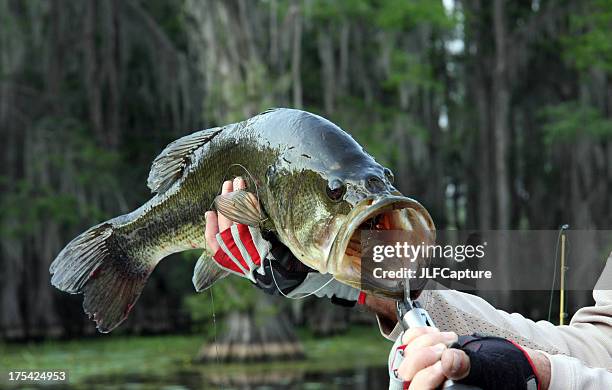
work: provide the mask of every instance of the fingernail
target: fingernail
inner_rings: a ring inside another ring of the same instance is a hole
[[[461,361],[462,359],[461,352],[457,350],[455,350],[454,352],[453,350],[452,358],[451,371],[453,374],[457,374],[461,368]]]
[[[442,337],[446,340],[450,341],[454,341],[457,340],[457,336],[456,333],[452,332],[442,332]]]

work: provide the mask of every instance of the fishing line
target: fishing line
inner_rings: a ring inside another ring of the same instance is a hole
[[[221,363],[219,360],[218,341],[217,335],[218,333],[217,328],[215,306],[214,301],[214,297],[212,289],[213,288],[209,288],[211,300],[212,312],[214,331],[215,354],[217,364]],[[242,165],[237,163],[232,165],[228,168],[228,172],[233,166],[238,166],[242,168],[248,175],[253,183],[255,187],[257,201],[259,205],[259,196],[258,187],[256,182],[252,174]],[[218,190],[217,194],[221,194],[223,190],[223,184],[228,175],[226,171],[222,183]],[[214,197],[208,208],[210,210],[214,206]],[[259,208],[259,214],[261,219],[263,219],[261,212],[261,208]]]
[[[273,266],[273,262],[270,260],[270,267],[273,280],[276,287],[280,294],[285,297],[291,299],[296,299],[294,300],[303,299],[309,297],[315,294],[320,291],[327,286],[333,281],[333,276],[324,284],[317,289],[311,292],[298,297],[291,297],[287,295],[281,290],[275,277]],[[243,169],[249,176],[255,187],[256,194],[257,200],[259,204],[259,192],[257,184],[253,176],[243,165],[237,163],[230,165],[230,167],[237,166]],[[260,204],[259,212],[262,219],[263,217]],[[289,195],[289,202],[291,202],[294,197]]]
[[[273,263],[274,262],[270,261],[270,265],[272,277],[276,287],[280,294],[287,298],[292,299],[303,299],[313,295],[320,291],[328,285],[333,281],[333,277],[324,284],[314,291],[298,297],[290,297],[283,292],[280,288],[276,280],[274,273],[273,267]],[[256,181],[254,177],[247,168],[242,165],[243,164],[235,163],[229,166],[228,170],[236,166],[242,168],[250,178],[255,188],[255,194],[259,207],[258,211],[261,219],[263,219],[259,194],[259,189]],[[214,199],[209,207],[210,209],[214,203]],[[221,187],[218,193],[222,193],[222,184]],[[225,173],[223,183],[227,177]],[[292,199],[291,195],[289,198]]]
[[[259,193],[257,183],[254,177],[243,165],[238,163],[234,163],[229,166],[226,172],[223,177],[223,179],[219,188],[217,192],[217,196],[218,195],[222,193],[223,185],[224,182],[227,181],[228,176],[227,172],[233,167],[237,166],[243,169],[247,174],[250,178],[253,183],[254,184],[256,193],[255,193],[258,203],[259,201]],[[214,198],[209,207],[210,210],[214,204]],[[262,217],[261,212],[261,210],[259,210],[260,214],[260,217]]]
[[[236,163],[229,166],[228,170],[235,166],[237,166],[243,169],[247,174],[250,178],[255,188],[255,195],[257,200],[259,216],[260,216],[260,220],[263,221],[264,219],[262,213],[258,187],[257,182],[254,177],[247,168],[242,165],[243,164]]]
[[[213,322],[214,328],[214,335],[215,351],[216,363],[219,364],[218,339],[217,341],[217,330],[216,317],[214,299],[212,286],[209,290],[210,292],[212,311]]]
[[[284,297],[297,300],[306,298],[315,294],[324,288],[331,283],[334,279],[333,277],[331,278],[324,284],[314,291],[309,293],[305,293],[305,295],[297,297],[291,297],[285,294],[280,288],[278,284],[274,275],[274,271],[272,265],[272,261],[270,261],[270,265],[272,277],[274,282],[277,289]]]
[[[291,299],[302,299],[306,298],[315,294],[324,288],[328,285],[333,281],[333,277],[324,284],[314,291],[298,297],[290,297],[283,292],[280,288],[276,280],[274,273],[273,267],[273,263],[274,262],[270,261],[270,265],[272,277],[276,287],[279,292],[285,297]],[[259,195],[259,191],[256,180],[246,167],[238,163],[230,165],[230,169],[235,166],[242,168],[247,174],[250,178],[252,182],[255,187],[255,193],[257,201],[260,206],[258,211],[261,219],[263,220]],[[294,198],[291,195],[289,198],[290,199]]]
[[[244,165],[238,163],[234,163],[229,166],[228,171],[233,167],[237,166],[243,169],[247,174],[249,176],[255,187],[257,199],[259,202],[259,196],[257,183],[254,177],[247,168],[243,166]]]

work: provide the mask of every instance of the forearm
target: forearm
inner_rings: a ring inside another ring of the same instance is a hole
[[[612,347],[611,327],[597,326],[599,322],[611,316],[604,311],[612,309],[612,307],[597,306],[590,308],[591,312],[598,311],[598,316],[592,318],[593,323],[583,323],[570,326],[557,326],[545,321],[535,322],[516,313],[511,314],[495,308],[481,298],[472,295],[450,290],[424,292],[421,302],[441,330],[451,330],[461,334],[481,333],[493,335],[513,340],[522,346],[552,354],[562,354],[578,358],[591,366],[612,369],[612,360],[610,352]]]
[[[395,327],[397,323],[397,318],[395,301],[388,299],[381,298],[368,294],[365,299],[364,306],[370,311],[376,314],[382,331],[386,330],[389,331]]]

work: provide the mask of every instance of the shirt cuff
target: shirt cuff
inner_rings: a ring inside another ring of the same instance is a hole
[[[381,320],[377,313],[376,317],[380,332],[382,336],[391,341],[395,341],[403,331],[401,327],[397,321],[392,329],[387,326],[385,326],[385,322]]]
[[[550,379],[549,390],[560,390],[579,389],[576,377],[576,368],[581,365],[581,362],[576,359],[563,355],[552,355],[540,350],[549,360],[551,369],[550,374]]]

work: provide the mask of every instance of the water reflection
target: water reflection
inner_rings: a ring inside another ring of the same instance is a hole
[[[259,389],[273,390],[278,389],[303,390],[324,389],[344,389],[348,388],[360,390],[387,389],[388,385],[388,380],[386,367],[364,367],[337,371],[318,371],[294,369],[290,370],[270,369],[253,370],[247,369],[222,369],[217,371],[203,370],[190,370],[174,372],[164,376],[138,375],[124,375],[101,377],[91,377],[85,381],[84,386],[99,386],[105,389],[230,389],[242,390]]]

